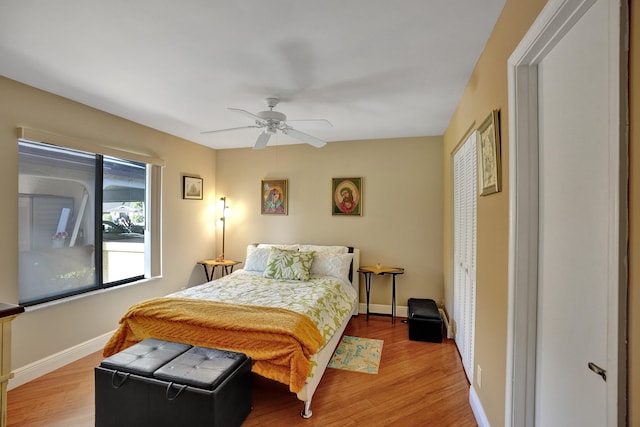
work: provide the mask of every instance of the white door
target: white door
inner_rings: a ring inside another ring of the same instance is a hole
[[[625,209],[621,186],[620,101],[619,59],[620,5],[618,0],[567,1],[551,1],[545,9],[547,21],[534,24],[529,49],[513,53],[510,81],[514,94],[510,97],[514,146],[511,176],[513,187],[510,268],[510,318],[511,326],[508,382],[507,423],[511,425],[542,426],[617,426],[624,403],[618,389],[620,347],[618,316],[623,297],[621,291],[624,280],[621,259],[626,230],[620,228]]]
[[[476,136],[473,132],[456,152],[453,159],[454,179],[454,251],[453,292],[454,296],[453,319],[455,327],[455,341],[460,353],[466,375],[470,383],[473,383],[474,365],[475,302],[476,286],[476,258],[477,190],[476,167],[477,163],[476,150]]]
[[[546,56],[538,66],[539,110],[539,232],[537,380],[536,424],[540,426],[606,426],[606,382],[587,368],[588,362],[607,369],[607,301],[609,237],[609,186],[610,172],[608,166],[609,146],[608,81],[608,9],[606,0],[599,0],[590,9]]]

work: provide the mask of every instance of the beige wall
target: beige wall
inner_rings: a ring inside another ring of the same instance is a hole
[[[630,34],[630,130],[630,205],[629,284],[629,353],[629,426],[640,425],[640,169],[640,9],[640,1],[632,0],[630,3],[631,7]]]
[[[508,276],[508,225],[509,161],[507,67],[507,60],[545,4],[545,0],[520,1],[508,0],[472,75],[462,98],[444,136],[445,216],[444,265],[447,306],[451,309],[452,279],[452,223],[452,188],[451,155],[470,127],[477,128],[493,109],[500,110],[502,153],[502,189],[500,193],[478,198],[477,213],[477,288],[476,303],[475,364],[482,367],[482,388],[474,386],[491,426],[504,425],[505,395]]]
[[[451,155],[469,128],[478,126],[493,108],[501,111],[502,167],[503,192],[478,199],[478,237],[477,302],[475,348],[475,364],[482,366],[482,387],[474,386],[491,426],[504,425],[508,278],[508,228],[509,156],[507,84],[507,60],[546,3],[546,0],[538,0],[527,2],[508,0],[481,57],[478,62],[464,94],[444,135],[444,173],[445,181],[444,250],[445,294],[450,297],[452,285],[451,268],[452,202]],[[629,334],[632,353],[630,368],[629,394],[630,402],[630,426],[640,423],[640,376],[638,372],[640,363],[640,327],[638,317],[640,310],[638,271],[640,260],[635,250],[640,241],[640,234],[637,229],[640,206],[638,190],[640,186],[640,174],[634,172],[634,166],[640,159],[637,148],[640,143],[640,132],[636,129],[640,120],[637,106],[640,99],[637,68],[640,47],[632,42],[631,59],[636,71],[631,73],[632,134],[631,139],[631,211],[630,314]],[[639,9],[632,13],[632,40],[638,40]],[[631,0],[637,9],[639,1]],[[453,302],[448,298],[447,306]]]
[[[475,365],[482,367],[482,388],[475,387],[483,408],[492,426],[504,425],[505,398],[507,317],[509,210],[509,147],[507,85],[507,60],[546,3],[544,0],[520,1],[508,0],[470,79],[467,87],[455,113],[444,135],[445,211],[444,220],[444,254],[451,254],[452,248],[452,202],[451,155],[470,127],[477,128],[492,110],[500,110],[500,122],[502,146],[502,192],[478,198],[478,214],[476,296]],[[452,274],[451,257],[445,255],[445,290],[448,310],[452,308]]]
[[[397,278],[398,306],[405,306],[409,297],[442,299],[443,282],[441,240],[442,236],[442,139],[438,137],[338,142],[317,149],[305,144],[270,146],[263,150],[235,149],[218,151],[216,165],[218,194],[227,196],[233,213],[226,226],[225,257],[244,260],[246,245],[255,242],[313,243],[350,245],[361,248],[362,265],[380,263],[406,268],[406,274]],[[363,216],[331,216],[331,183],[333,177],[363,177]],[[260,215],[260,184],[262,179],[289,179],[289,214],[285,216]],[[389,278],[374,277],[372,304],[390,305]]]
[[[196,267],[196,261],[213,255],[213,229],[209,224],[207,207],[214,204],[215,169],[216,151],[211,149],[165,134],[7,79],[0,76],[0,198],[3,202],[3,238],[0,242],[0,270],[3,274],[0,286],[0,302],[17,303],[18,254],[17,249],[18,197],[18,153],[15,126],[22,125],[101,143],[125,150],[136,151],[166,160],[163,177],[163,277],[156,280],[101,292],[45,307],[30,308],[16,319],[13,326],[13,369],[21,367],[116,329],[118,320],[128,306],[142,299],[160,295],[204,280],[202,270]],[[181,200],[181,174],[200,175],[205,179],[205,201]]]

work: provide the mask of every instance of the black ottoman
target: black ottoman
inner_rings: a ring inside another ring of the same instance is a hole
[[[251,360],[245,354],[150,339],[146,340],[104,360],[95,370],[95,387],[96,427],[122,426],[221,426],[240,426],[251,410]]]
[[[435,301],[431,299],[424,299],[410,298],[408,301],[408,313],[409,335],[410,340],[442,343],[443,337],[443,321]]]

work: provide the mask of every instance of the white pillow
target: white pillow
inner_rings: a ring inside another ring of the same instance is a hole
[[[245,263],[244,270],[249,271],[263,272],[265,269],[268,261],[270,248],[267,247],[263,248],[256,247],[250,244],[247,248],[247,254]]]
[[[299,250],[300,245],[296,244],[269,244],[261,243],[263,244],[258,244],[257,248],[266,248],[275,247],[279,249],[286,250],[295,250],[295,251]]]
[[[321,252],[315,254],[310,272],[311,275],[317,275],[330,276],[349,281],[349,273],[351,264],[353,257],[353,253],[338,254],[329,252]]]
[[[348,247],[344,246],[334,246],[312,245],[299,245],[300,251],[312,251],[316,253],[325,253],[325,252],[329,253],[344,254],[348,253]]]

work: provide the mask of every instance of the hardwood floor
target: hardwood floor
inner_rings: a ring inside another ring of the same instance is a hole
[[[345,332],[346,335],[380,339],[385,341],[378,375],[364,374],[328,368],[314,396],[311,407],[314,416],[306,420],[299,416],[303,404],[283,385],[254,375],[253,387],[253,408],[243,426],[393,426],[477,426],[469,402],[469,388],[456,347],[452,340],[445,340],[443,344],[408,341],[407,325],[399,321],[392,325],[388,317],[371,316],[367,323],[362,315],[352,319]],[[93,369],[102,359],[101,353],[97,352],[8,392],[8,427],[82,427],[94,425],[94,388]]]

